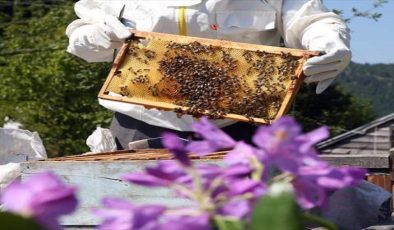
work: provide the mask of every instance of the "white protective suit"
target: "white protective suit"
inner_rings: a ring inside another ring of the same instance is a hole
[[[162,0],[81,0],[75,4],[75,12],[80,19],[73,21],[68,27],[66,33],[69,38],[69,52],[90,62],[112,61],[114,48],[120,47],[122,40],[131,35],[117,18],[124,5],[123,23],[127,26],[138,30],[180,34],[180,21],[186,22],[187,35],[201,37],[275,46],[278,46],[282,36],[287,47],[320,51],[325,52],[322,56],[309,59],[304,67],[304,72],[307,77],[306,82],[319,82],[317,89],[318,94],[324,90],[333,80],[349,63],[351,54],[349,48],[349,30],[339,16],[327,10],[322,4],[320,0],[174,0],[170,1]],[[190,131],[193,118],[188,115],[178,118],[174,112],[169,112],[145,109],[141,106],[105,100],[99,100],[100,104],[107,108],[127,115],[152,125],[168,128],[180,131]],[[225,119],[215,121],[216,125],[223,127],[235,122]]]

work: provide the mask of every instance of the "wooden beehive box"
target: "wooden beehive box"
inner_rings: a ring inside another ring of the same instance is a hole
[[[165,110],[171,110],[180,114],[190,114],[196,116],[206,115],[213,119],[228,118],[240,121],[251,121],[262,124],[267,124],[280,117],[287,111],[303,80],[302,67],[306,59],[319,53],[309,51],[216,40],[140,31],[133,31],[134,37],[126,42],[120,50],[114,62],[113,67],[99,94],[99,98],[141,105],[150,108]]]
[[[142,172],[146,166],[155,165],[157,160],[161,160],[172,159],[172,156],[165,149],[151,149],[149,150],[128,150],[90,155],[80,155],[65,157],[48,159],[44,161],[37,161],[27,162],[22,164],[22,180],[31,175],[45,171],[52,171],[68,184],[78,187],[79,207],[75,213],[62,219],[62,225],[69,227],[66,229],[88,229],[92,228],[99,223],[99,219],[91,213],[91,209],[100,207],[100,200],[105,197],[113,197],[125,199],[136,204],[162,204],[170,206],[179,206],[188,204],[187,200],[175,197],[172,191],[164,188],[149,188],[131,184],[123,181],[119,178],[124,174],[132,172]],[[195,156],[192,158],[196,164],[203,162],[208,163],[220,164],[223,153],[218,153],[213,155],[202,158]]]
[[[170,206],[181,206],[189,204],[187,200],[174,196],[174,193],[167,189],[148,188],[135,185],[120,180],[121,176],[127,173],[134,172],[142,172],[146,166],[156,165],[156,160],[160,160],[172,159],[172,156],[165,150],[149,150],[120,151],[90,155],[80,155],[58,158],[54,158],[43,161],[37,161],[22,163],[21,170],[22,176],[22,180],[34,174],[50,170],[59,176],[67,183],[78,187],[78,196],[80,203],[77,212],[72,215],[62,219],[62,224],[69,229],[92,229],[99,223],[99,219],[91,214],[91,209],[99,207],[101,199],[105,197],[115,197],[125,199],[136,204],[162,204]],[[322,158],[333,165],[349,165],[363,167],[375,170],[386,170],[390,167],[389,163],[388,156],[353,156],[321,155]],[[194,164],[206,163],[221,164],[225,152],[220,152],[215,154],[201,158],[192,155]]]

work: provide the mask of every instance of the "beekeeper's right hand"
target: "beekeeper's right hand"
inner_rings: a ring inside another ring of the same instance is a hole
[[[125,39],[130,36],[131,33],[129,31],[117,18],[111,15],[112,16],[106,16],[101,23],[98,23],[90,27],[91,33],[85,36],[85,38],[90,44],[98,46],[105,48],[119,48],[122,44]]]
[[[76,55],[90,62],[111,61],[113,49],[120,48],[125,39],[131,35],[127,27],[122,24],[115,16],[110,15],[106,15],[98,22],[91,24],[85,24],[85,22],[80,22],[76,21],[74,25],[70,24],[65,33],[69,36],[69,51],[72,49]]]

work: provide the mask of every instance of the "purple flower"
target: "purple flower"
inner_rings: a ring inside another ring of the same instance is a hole
[[[216,212],[220,215],[243,219],[247,218],[251,212],[253,205],[251,205],[267,191],[266,185],[259,181],[255,181],[247,178],[246,179],[228,180],[226,182],[226,188],[221,187],[219,192],[214,193],[212,198],[216,202],[223,203],[219,201],[225,197],[226,199],[225,203],[218,205]]]
[[[158,229],[159,225],[159,219],[160,217],[166,209],[164,206],[157,205],[153,205],[135,206],[131,204],[126,201],[119,199],[107,198],[103,199],[102,203],[105,209],[94,209],[93,213],[103,219],[98,229],[101,230],[114,230],[112,229],[121,230],[153,230]]]
[[[159,229],[160,230],[210,230],[212,229],[210,225],[209,219],[209,215],[207,214],[199,214],[201,215],[191,216],[169,216],[165,217],[165,221],[164,222]]]
[[[193,131],[201,136],[205,140],[199,141],[194,141],[188,144],[187,149],[191,152],[195,153],[202,156],[219,150],[229,149],[235,146],[236,142],[228,135],[220,129],[211,124],[206,117],[202,117],[199,122],[197,122],[192,125]]]
[[[168,149],[180,163],[186,166],[190,166],[191,165],[191,161],[188,157],[187,150],[182,142],[176,134],[170,133],[167,132],[162,135],[162,143],[166,149]]]
[[[313,182],[306,179],[300,178],[296,178],[292,183],[294,187],[297,200],[298,204],[303,208],[306,209],[310,209],[317,206],[321,206],[324,205],[327,199],[327,195],[325,190],[321,187],[318,186],[314,183]]]
[[[250,214],[252,210],[252,206],[251,201],[244,199],[240,200],[236,200],[225,203],[225,204],[216,211],[220,215],[234,218],[245,219],[250,216]]]
[[[223,170],[220,166],[212,164],[200,164],[195,166],[196,174],[197,172],[200,178],[200,182],[203,188],[206,189],[210,188],[211,185],[213,181],[217,178],[218,178],[222,177],[223,171]],[[180,177],[176,180],[176,182],[183,185],[192,190],[195,190],[193,181],[195,178],[194,179],[192,175],[187,174],[187,175]]]
[[[316,206],[321,206],[325,203],[328,192],[357,184],[360,181],[365,177],[366,170],[358,168],[352,167],[341,167],[339,168],[327,166],[325,167],[310,167],[308,166],[300,168],[293,183],[295,189],[298,202],[300,206],[307,209],[312,208]]]
[[[70,186],[66,186],[57,176],[50,172],[33,175],[23,182],[17,181],[10,184],[4,191],[1,196],[1,200],[6,210],[27,217],[32,217],[47,228],[50,229],[61,229],[58,220],[59,216],[72,213],[76,209],[77,201],[75,194],[75,188]]]
[[[171,184],[172,182],[171,180],[163,179],[153,176],[149,174],[143,173],[130,173],[125,175],[124,176],[123,174],[122,179],[139,185],[146,186],[167,186]]]
[[[247,177],[251,174],[253,170],[250,165],[242,164],[235,164],[228,167],[223,170],[223,174],[224,178],[231,178],[229,179],[238,178]]]
[[[259,181],[255,181],[250,179],[241,179],[239,180],[235,180],[230,182],[228,185],[229,190],[228,195],[230,197],[242,195],[249,193],[255,197],[259,197],[265,193],[266,191],[266,185]]]
[[[323,140],[324,140],[329,137],[329,131],[327,127],[324,126],[309,132],[305,134],[300,135],[296,137],[296,142],[300,143],[299,150],[301,153],[305,153],[307,154],[314,150],[313,146]]]
[[[348,166],[338,168],[328,166],[324,168],[316,167],[302,167],[297,174],[298,177],[302,177],[317,184],[316,185],[326,189],[338,189],[357,184],[361,180],[365,177],[366,171],[367,170],[359,168],[351,167],[346,167]]]
[[[300,166],[307,164],[321,164],[316,154],[316,151],[313,145],[328,137],[328,130],[325,126],[305,134],[301,134],[301,128],[292,117],[284,117],[279,119],[270,126],[266,127],[260,127],[253,138],[253,142],[264,151],[266,156],[262,158],[266,167],[274,166],[278,167],[281,171],[296,172]]]
[[[158,161],[158,164],[154,167],[148,167],[145,169],[145,173],[130,173],[122,176],[121,178],[126,181],[145,186],[168,186],[175,182],[179,178],[187,175],[182,167],[178,163],[177,161],[168,160]]]
[[[261,150],[257,149],[250,145],[249,145],[242,141],[239,141],[235,146],[225,157],[224,160],[228,165],[243,164],[249,165],[251,163],[251,159],[254,158],[258,160],[260,160],[263,158],[263,154]]]
[[[296,122],[292,117],[285,116],[275,121],[271,126],[261,126],[253,137],[253,141],[256,145],[264,150],[270,154],[276,154],[285,147],[285,148],[289,146],[294,144],[294,139],[300,134],[301,130],[300,126]]]

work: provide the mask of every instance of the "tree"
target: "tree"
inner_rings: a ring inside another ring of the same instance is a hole
[[[109,71],[109,64],[95,64],[87,63],[66,52],[68,40],[64,33],[66,26],[76,17],[73,8],[73,1],[61,2],[57,0],[17,0],[12,2],[0,3],[0,7],[3,11],[0,17],[0,128],[7,117],[22,123],[26,129],[39,133],[50,156],[59,156],[84,152],[88,150],[85,141],[89,134],[99,125],[104,127],[108,127],[112,113],[97,104],[97,95],[100,88]],[[370,120],[372,116],[368,106],[355,100],[350,95],[332,88],[317,98],[311,86],[307,86],[297,98],[293,113],[309,128],[316,127],[317,123],[309,122],[312,120],[332,126],[336,130],[350,129]]]
[[[352,9],[351,16],[343,19],[348,23],[352,21],[352,19],[360,17],[362,18],[366,18],[371,19],[375,21],[378,21],[383,15],[382,13],[378,12],[378,8],[384,6],[384,4],[388,3],[388,0],[374,0],[370,9],[366,10],[359,10],[358,8],[354,7]],[[335,9],[333,9],[333,12],[339,15],[343,16],[344,12],[343,10]]]
[[[359,98],[368,98],[372,103],[375,113],[379,116],[384,116],[394,112],[394,91],[392,90],[394,85],[394,64],[363,64],[351,63],[348,67],[338,78],[338,82],[347,89],[355,96]]]
[[[38,0],[28,5],[15,4],[12,12],[14,16],[11,22],[4,28],[0,46],[0,93],[0,127],[5,117],[9,117],[22,123],[26,129],[38,132],[43,140],[46,147],[51,156],[60,156],[66,154],[80,153],[88,150],[84,141],[97,125],[107,126],[110,120],[111,113],[97,104],[97,94],[109,70],[109,64],[89,64],[66,52],[67,39],[64,33],[66,25],[76,17],[70,2],[63,5],[53,5],[42,12],[36,10]],[[12,22],[24,20],[24,23]]]
[[[315,85],[304,85],[293,104],[293,107],[290,112],[303,126],[307,130],[311,130],[323,125],[329,126],[331,131],[331,136],[334,136],[345,131],[349,130],[364,124],[372,120],[375,116],[370,102],[366,101],[358,100],[348,92],[347,92],[339,85],[335,85],[330,87],[321,94],[318,97],[315,92]]]

